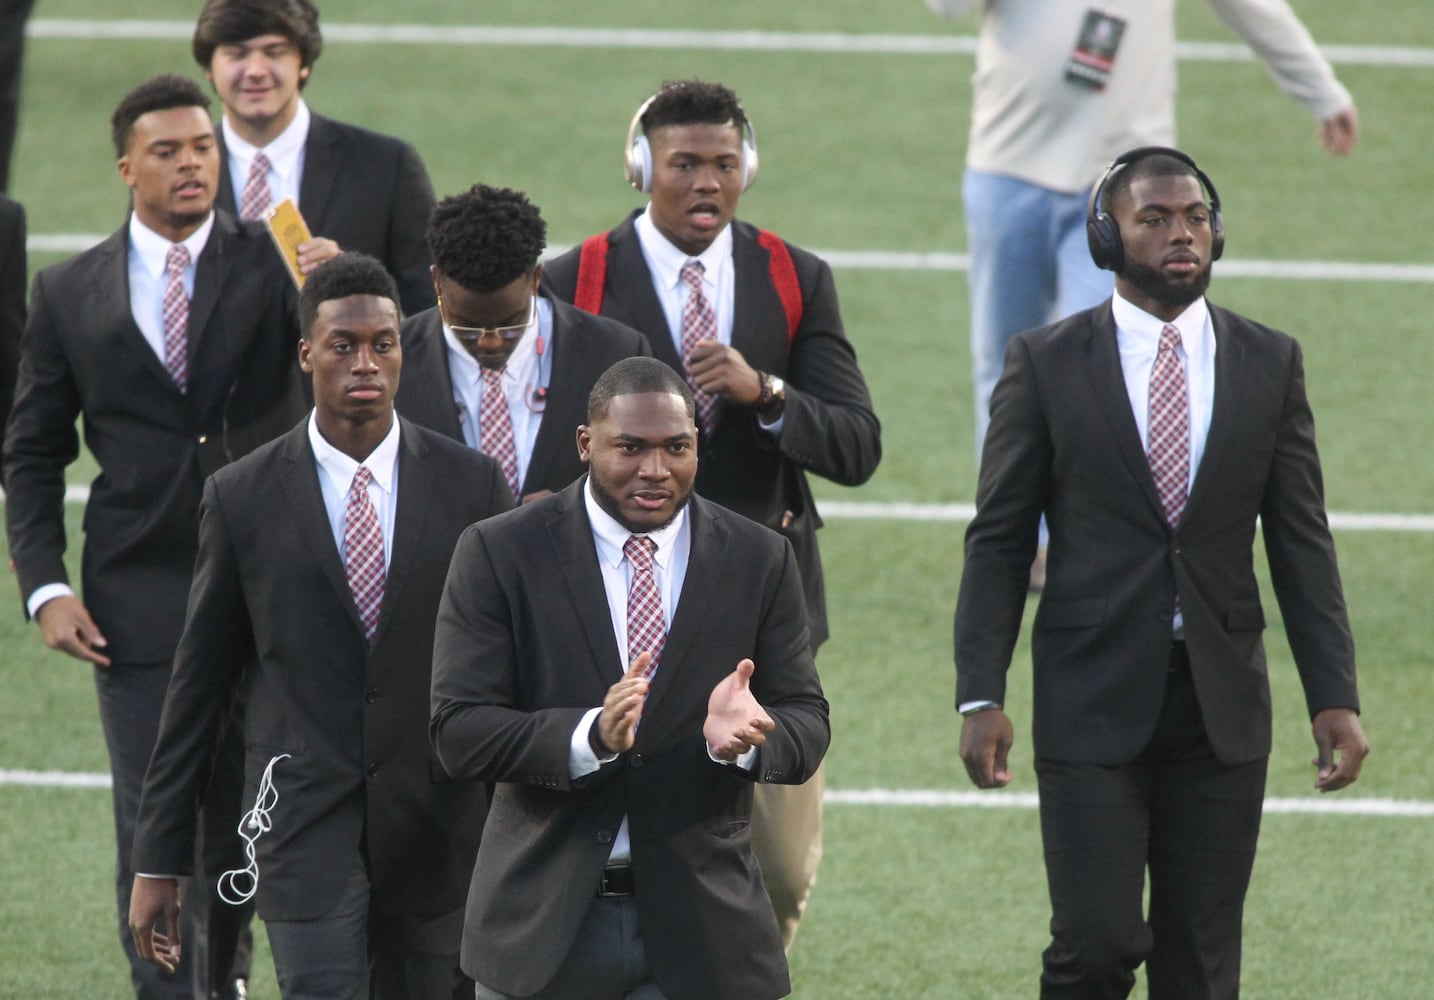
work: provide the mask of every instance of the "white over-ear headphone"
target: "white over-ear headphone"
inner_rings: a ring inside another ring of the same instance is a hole
[[[652,184],[653,170],[651,147],[647,135],[640,133],[641,119],[653,102],[663,91],[659,91],[646,99],[638,108],[630,122],[624,154],[624,166],[626,179],[637,191],[650,194]],[[758,151],[754,125],[744,109],[743,114],[745,121],[741,150],[743,183],[741,188],[744,192],[754,183],[758,172]]]

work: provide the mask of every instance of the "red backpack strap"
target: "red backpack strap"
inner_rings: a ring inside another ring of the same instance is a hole
[[[586,239],[582,244],[573,304],[582,310],[599,315],[603,302],[609,245],[608,234],[604,232]]]
[[[769,252],[769,273],[776,291],[782,303],[787,322],[789,349],[803,318],[803,300],[793,261],[787,245],[771,231],[759,228],[757,240],[759,244]]]

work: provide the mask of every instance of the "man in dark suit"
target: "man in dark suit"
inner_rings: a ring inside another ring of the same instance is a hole
[[[27,229],[23,205],[0,194],[0,448],[3,448],[5,424],[12,406],[19,361],[19,346],[26,319],[27,249]],[[3,480],[3,468],[0,468],[0,480]]]
[[[464,193],[441,200],[428,223],[428,242],[438,306],[407,319],[403,325],[404,376],[397,400],[397,411],[410,419],[500,458],[514,495],[527,502],[567,486],[585,470],[572,444],[572,429],[584,421],[588,395],[600,374],[620,358],[652,354],[643,335],[614,321],[583,312],[539,289],[547,227],[538,210],[521,192],[479,184]]]
[[[1042,511],[1049,520],[1048,577],[1033,626],[1034,746],[1053,920],[1041,983],[1042,997],[1125,997],[1143,960],[1153,999],[1238,996],[1242,909],[1256,848],[1271,737],[1270,695],[1261,632],[1266,625],[1251,553],[1258,521],[1285,627],[1304,688],[1318,754],[1316,788],[1331,792],[1356,780],[1368,748],[1358,720],[1354,650],[1323,500],[1322,479],[1297,341],[1206,301],[1204,293],[1225,236],[1213,187],[1185,153],[1151,146],[1118,157],[1091,199],[1092,254],[1117,274],[1113,300],[1013,340],[995,393],[954,624],[962,759],[973,782],[983,788],[1008,784],[1012,725],[1001,707]],[[1151,881],[1148,919],[1141,910],[1146,870]]]
[[[804,583],[814,653],[829,634],[816,530],[821,524],[806,478],[808,471],[849,487],[869,480],[881,458],[880,428],[851,344],[845,335],[830,267],[819,258],[733,217],[741,194],[757,175],[755,135],[736,94],[719,84],[688,81],[665,86],[638,110],[629,129],[628,176],[635,187],[651,194],[650,204],[605,235],[606,251],[576,249],[546,265],[545,282],[558,296],[637,328],[647,337],[656,355],[685,376],[698,395],[702,457],[697,493],[784,534],[794,546]],[[799,788],[763,787],[758,790],[755,831],[757,852],[787,945],[791,945],[820,860],[823,771]]]
[[[263,229],[211,208],[220,170],[207,98],[193,81],[164,75],[139,86],[122,100],[111,119],[119,172],[131,192],[133,209],[126,226],[89,251],[40,272],[34,281],[13,409],[5,441],[6,517],[10,546],[27,612],[39,624],[48,645],[93,665],[114,784],[119,920],[139,996],[189,996],[184,977],[166,977],[133,954],[124,924],[128,909],[130,844],[141,779],[152,749],[172,658],[179,637],[197,544],[196,517],[204,476],[283,431],[303,412],[300,378],[290,346],[297,335],[293,289]],[[82,418],[86,445],[100,468],[84,513],[83,601],[70,589],[63,560],[65,469],[79,454],[76,418]],[[334,252],[331,241],[315,241],[309,260]]]
[[[479,1000],[509,997],[577,998],[608,996],[762,1000],[790,989],[780,935],[751,851],[748,823],[754,783],[806,781],[829,745],[828,711],[811,656],[800,578],[791,546],[777,535],[691,493],[698,462],[693,400],[682,378],[656,358],[621,360],[598,380],[576,442],[590,473],[560,493],[468,530],[458,544],[440,608],[434,650],[432,737],[449,773],[498,783],[469,892],[462,967],[477,980]]]
[[[246,798],[255,802],[249,825],[254,860],[229,889],[257,891],[283,997],[443,1000],[456,996],[464,882],[471,872],[487,806],[481,782],[447,779],[427,742],[428,698],[435,614],[454,544],[465,527],[513,505],[493,460],[395,416],[393,404],[403,362],[395,287],[379,261],[346,253],[312,272],[301,296],[300,366],[313,375],[315,410],[289,433],[212,477],[205,486],[195,578],[154,756],[146,775],[135,843],[131,928],[141,954],[167,967],[174,965],[179,894],[173,878],[148,876],[183,872],[193,852],[194,808],[231,690],[241,684],[245,700]]]
[[[317,8],[308,0],[207,0],[200,14],[192,41],[193,55],[225,107],[218,145],[225,168],[221,173],[218,205],[245,218],[256,218],[269,205],[292,197],[313,233],[336,241],[343,249],[363,252],[382,261],[398,283],[401,308],[410,316],[434,304],[424,243],[424,227],[435,200],[424,164],[412,146],[396,138],[313,114],[300,95],[323,48]]]

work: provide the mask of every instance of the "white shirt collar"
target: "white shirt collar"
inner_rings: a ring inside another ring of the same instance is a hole
[[[1148,348],[1152,354],[1157,350],[1160,336],[1166,322],[1141,309],[1122,297],[1117,290],[1113,297],[1112,313],[1117,329],[1134,344]],[[1210,328],[1208,303],[1202,295],[1170,323],[1180,331],[1182,346],[1187,356],[1195,353],[1202,345],[1207,332]]]
[[[165,259],[172,244],[168,239],[155,232],[139,220],[138,215],[131,212],[128,231],[131,246],[146,272],[160,279],[165,272]],[[191,268],[195,266],[213,229],[215,215],[212,209],[207,218],[182,244],[189,251]]]
[[[360,464],[368,467],[374,482],[386,493],[392,493],[396,474],[396,460],[400,437],[399,422],[395,415],[389,431],[368,456],[360,463],[331,444],[323,437],[317,425],[316,411],[311,411],[308,423],[308,437],[319,467],[340,488],[341,494],[347,491]]]
[[[289,168],[303,149],[306,142],[311,121],[311,113],[302,98],[298,98],[296,114],[290,125],[263,149],[275,170],[282,175],[287,175],[291,172]],[[259,149],[240,136],[233,127],[227,113],[223,117],[221,125],[228,156],[237,162],[242,174],[247,175],[251,162]]]
[[[703,253],[693,258],[672,244],[657,228],[651,218],[651,203],[635,220],[634,227],[658,286],[672,290],[680,286],[680,270],[691,259],[700,260],[704,269],[704,283],[714,290],[719,286],[722,273],[730,263],[732,254],[732,227],[730,223],[721,230]]]
[[[623,547],[629,537],[634,533],[620,524],[599,505],[592,491],[592,483],[590,473],[585,480],[583,494],[589,519],[596,542],[599,557],[613,566],[619,565],[624,556]],[[669,568],[674,550],[674,544],[685,527],[689,507],[685,503],[672,521],[661,529],[640,533],[653,540],[658,545],[653,560],[665,571]]]

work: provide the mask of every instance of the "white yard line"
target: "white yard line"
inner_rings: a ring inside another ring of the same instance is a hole
[[[433,25],[404,24],[378,25],[324,23],[325,41],[365,44],[422,44],[429,45],[724,50],[845,54],[973,55],[977,44],[975,36],[947,34],[944,29],[917,35],[752,31],[718,31],[612,28]],[[27,36],[33,39],[134,40],[189,41],[194,30],[192,21],[70,19],[34,19],[28,23]],[[1324,45],[1320,50],[1335,65],[1386,67],[1434,67],[1434,49],[1392,46]],[[1248,47],[1235,42],[1185,42],[1177,44],[1177,59],[1195,62],[1249,62],[1255,59]]]

